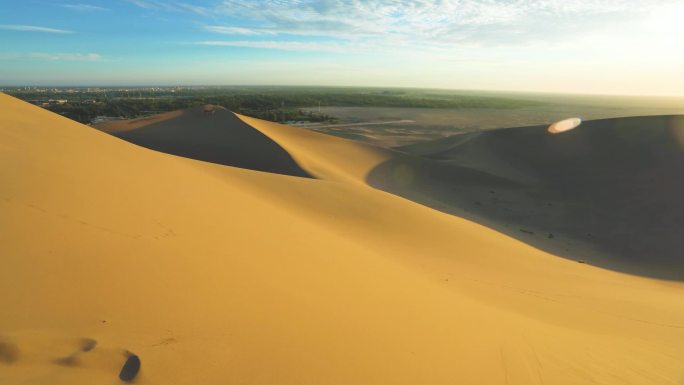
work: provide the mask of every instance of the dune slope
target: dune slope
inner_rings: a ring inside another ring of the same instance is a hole
[[[434,160],[437,165],[424,173],[411,190],[429,195],[433,206],[451,210],[551,252],[572,258],[581,258],[612,269],[684,281],[684,259],[681,233],[684,228],[684,181],[681,177],[684,173],[684,116],[653,116],[588,121],[571,131],[556,135],[549,135],[544,126],[495,130],[471,135],[461,135],[406,147],[400,150]],[[464,183],[449,169],[462,168],[488,173],[516,183],[499,183],[495,180]],[[380,179],[388,171],[377,169],[375,178]],[[388,189],[401,192],[402,188],[396,184]],[[388,163],[385,168],[397,167]]]
[[[680,234],[684,227],[684,181],[679,177],[684,171],[684,116],[657,116],[590,121],[571,131],[557,135],[549,135],[545,127],[513,128],[456,136],[402,148],[394,151],[245,117],[240,118],[267,135],[293,154],[297,162],[319,178],[351,181],[369,185],[439,210],[472,220],[559,256],[633,274],[684,281],[684,264]]]
[[[219,164],[289,175],[308,177],[308,173],[302,169],[292,160],[291,156],[268,137],[248,126],[236,117],[232,112],[217,106],[207,106],[208,108],[198,107],[162,114],[149,118],[107,122],[99,124],[97,128],[133,143],[156,150],[185,157]]]
[[[684,378],[684,285],[621,274],[557,258],[474,223],[442,213],[370,187],[354,179],[385,154],[363,146],[348,156],[350,166],[323,164],[317,172],[331,175],[331,180],[293,177],[212,164],[147,150],[0,94],[0,242],[3,246],[3,267],[0,271],[0,384],[74,384],[117,383],[123,364],[134,353],[142,363],[134,384],[417,384],[680,384]],[[274,141],[282,148],[301,141],[283,129]],[[315,153],[287,150],[300,165],[315,161]],[[325,143],[333,158],[342,154],[343,142]],[[327,136],[306,137],[324,146]],[[279,128],[263,123],[262,133]]]

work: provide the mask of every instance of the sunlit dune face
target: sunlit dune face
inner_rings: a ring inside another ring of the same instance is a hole
[[[557,134],[565,132],[573,129],[579,126],[582,122],[580,118],[571,118],[559,121],[550,125],[547,131],[552,134]]]

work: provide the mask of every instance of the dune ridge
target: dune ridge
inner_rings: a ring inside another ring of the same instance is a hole
[[[684,116],[633,117],[590,121],[570,132],[550,136],[545,126],[504,129],[459,135],[391,150],[240,116],[246,122],[267,135],[293,154],[302,166],[322,179],[340,180],[346,170],[356,170],[349,180],[369,185],[444,212],[467,218],[552,253],[574,260],[581,259],[610,269],[659,278],[684,280],[684,259],[680,234],[684,226],[684,183],[680,177],[684,171]]]
[[[243,383],[248,384],[578,384],[680,384],[684,377],[684,284],[637,277],[557,258],[478,224],[440,212],[367,185],[366,177],[393,153],[241,117],[284,149],[299,166],[318,179],[254,171],[179,157],[145,149],[0,94],[0,244],[4,245],[4,268],[0,270],[0,342],[17,352],[12,362],[0,362],[0,383],[77,384],[115,382],[131,351],[142,363],[134,383],[201,384]],[[88,351],[78,353],[71,366],[55,365],[55,359],[76,353],[85,337],[98,343]]]
[[[242,122],[231,112],[222,107],[210,106],[210,108],[198,107],[132,120],[107,122],[97,125],[98,129],[144,147],[172,154],[213,163],[294,176],[311,177],[306,171],[297,166],[290,155],[265,135]]]

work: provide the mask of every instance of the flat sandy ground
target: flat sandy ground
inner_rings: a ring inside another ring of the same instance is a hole
[[[108,127],[119,135],[159,124],[141,136],[159,135],[157,143],[176,155],[150,150],[0,94],[0,243],[3,255],[0,277],[0,384],[117,384],[124,364],[134,354],[141,362],[134,384],[503,384],[681,384],[684,380],[684,284],[621,273],[554,256],[476,223],[399,196],[398,181],[409,181],[411,173],[391,168],[392,194],[372,186],[368,178],[390,162],[418,157],[307,131],[222,112],[207,117],[199,108],[130,127]],[[209,163],[199,148],[216,149],[217,120],[222,121],[232,146],[254,146],[255,151]],[[210,132],[208,141],[179,146],[190,132],[197,139]],[[281,163],[258,160],[270,149]],[[174,135],[164,135],[163,123]]]
[[[331,127],[326,123],[309,125],[309,128],[320,132],[370,143],[384,147],[402,146],[446,137],[455,134],[502,128],[547,125],[559,120],[575,116],[588,120],[635,116],[684,114],[684,100],[680,98],[658,98],[578,96],[574,97],[546,95],[540,96],[528,96],[513,93],[510,98],[521,99],[528,99],[542,104],[535,106],[511,108],[463,108],[457,109],[423,108],[353,107],[321,107],[321,113],[337,118],[338,122]],[[319,107],[312,107],[305,110],[317,113]],[[411,122],[390,123],[404,120]]]

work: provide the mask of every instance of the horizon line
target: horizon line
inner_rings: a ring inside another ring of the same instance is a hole
[[[199,84],[156,84],[124,85],[102,84],[78,85],[51,85],[47,84],[37,85],[18,85],[0,84],[0,89],[13,88],[24,88],[28,87],[35,88],[147,88],[162,87],[166,88],[179,87],[205,87],[209,88],[232,87],[243,87],[260,88],[269,87],[292,88],[342,88],[351,89],[355,88],[360,89],[398,89],[431,90],[462,92],[482,92],[505,93],[534,94],[564,95],[583,96],[592,96],[657,97],[684,98],[684,93],[680,94],[650,94],[598,92],[586,92],[577,91],[565,92],[542,90],[487,89],[485,88],[454,88],[407,86],[334,85],[268,84],[223,84],[219,85]]]

